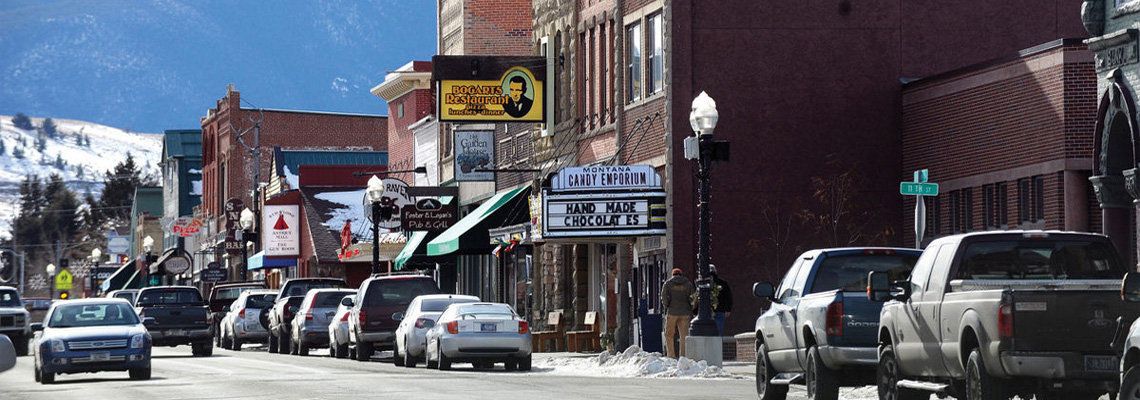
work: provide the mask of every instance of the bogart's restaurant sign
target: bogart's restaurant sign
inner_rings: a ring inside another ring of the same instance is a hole
[[[542,122],[544,117],[545,91],[543,80],[546,60],[540,57],[441,56],[434,56],[432,60],[433,66],[433,79],[439,81],[437,97],[440,122]]]
[[[543,193],[541,200],[542,238],[562,237],[639,236],[664,235],[666,230],[666,195],[662,188],[660,177],[651,166],[636,165],[632,166],[604,166],[563,168],[553,179],[551,188]]]

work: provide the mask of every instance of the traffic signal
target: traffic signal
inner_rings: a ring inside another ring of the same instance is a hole
[[[58,295],[59,297],[59,299],[68,299],[69,297],[69,292],[67,291],[60,291]]]

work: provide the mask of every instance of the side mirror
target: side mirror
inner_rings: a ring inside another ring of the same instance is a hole
[[[32,323],[30,327],[31,327],[32,331],[38,332],[43,331],[44,327],[44,323]]]
[[[879,271],[873,271],[868,274],[868,280],[867,291],[868,299],[873,302],[884,302],[890,299],[890,286],[889,275],[887,272]]]
[[[154,317],[147,317],[143,318],[143,325],[147,327],[155,326],[156,325],[156,321]]]
[[[1140,302],[1140,275],[1136,272],[1128,272],[1124,277],[1121,290],[1121,299],[1128,302]]]
[[[760,282],[758,283],[754,283],[753,288],[753,295],[758,298],[762,299],[773,300],[775,296],[774,286],[770,283],[766,282]]]
[[[400,321],[404,319],[404,313],[402,312],[397,312],[393,314],[392,315],[392,319],[398,321]]]
[[[341,300],[340,304],[345,306],[347,307],[351,307],[355,304],[354,303],[352,298],[351,298],[346,297]]]

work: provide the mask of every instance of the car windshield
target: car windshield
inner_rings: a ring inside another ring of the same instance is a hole
[[[476,302],[479,300],[463,298],[446,298],[442,299],[426,299],[421,302],[421,311],[426,312],[443,312],[450,304],[459,303],[467,303]]]
[[[191,304],[202,303],[201,295],[195,290],[183,289],[161,289],[157,290],[149,290],[141,293],[137,301],[137,305],[161,305],[184,304]]]
[[[117,292],[113,297],[127,300],[133,303],[136,295],[137,295],[137,292]]]
[[[246,302],[246,308],[260,309],[272,306],[276,298],[276,294],[252,294],[247,297]]]
[[[829,256],[822,261],[815,274],[810,294],[834,290],[864,292],[867,285],[866,279],[870,272],[888,272],[892,279],[904,279],[909,276],[919,256],[909,253],[893,254],[860,254],[833,256]]]
[[[214,301],[232,301],[238,298],[242,292],[252,289],[258,289],[263,288],[260,286],[238,286],[234,287],[230,287],[218,289],[215,294]]]
[[[344,297],[351,294],[351,292],[321,292],[316,295],[313,307],[318,308],[333,308],[338,306]]]
[[[123,325],[134,325],[140,323],[132,308],[128,304],[116,303],[109,304],[102,303],[98,304],[68,305],[56,306],[48,321],[48,326],[55,328],[100,326]]]
[[[1120,261],[1111,247],[1102,242],[1037,240],[1011,241],[982,242],[971,244],[967,247],[957,275],[957,279],[982,280],[1025,279],[1121,279],[1125,272]]]
[[[23,307],[22,303],[16,291],[9,290],[0,291],[0,307]]]
[[[417,296],[428,294],[436,294],[440,291],[432,279],[387,279],[375,281],[370,284],[364,297],[364,306],[370,307],[375,306],[407,306]]]
[[[304,282],[300,282],[289,285],[286,296],[303,296],[307,294],[309,290],[314,289],[339,288],[344,288],[346,287],[343,281],[308,281]]]

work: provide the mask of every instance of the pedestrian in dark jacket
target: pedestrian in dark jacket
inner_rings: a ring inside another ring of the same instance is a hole
[[[714,307],[714,317],[717,324],[720,335],[724,336],[723,328],[725,320],[731,313],[733,305],[732,293],[728,283],[719,277],[715,265],[710,265],[710,273],[713,279],[714,285],[713,290],[715,292],[716,303]]]
[[[672,277],[663,284],[660,293],[662,305],[666,312],[666,317],[664,329],[667,356],[671,358],[677,358],[673,342],[675,334],[679,336],[680,355],[685,353],[685,341],[690,326],[691,314],[691,305],[690,300],[694,291],[694,287],[691,281],[684,277],[681,269],[675,267],[672,271]]]

